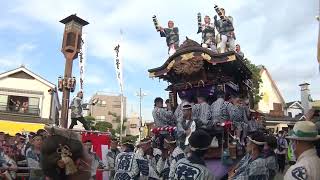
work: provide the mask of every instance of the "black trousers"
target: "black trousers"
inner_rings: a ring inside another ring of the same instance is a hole
[[[286,154],[277,154],[277,158],[279,167],[279,172],[283,173],[284,172],[285,166]]]
[[[85,117],[79,117],[77,118],[71,118],[72,121],[69,127],[69,129],[73,129],[74,125],[77,125],[77,121],[81,122],[82,123],[84,128],[86,129],[84,130],[89,130],[90,129],[85,119],[83,118]]]

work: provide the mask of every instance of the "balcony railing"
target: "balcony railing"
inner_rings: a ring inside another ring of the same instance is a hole
[[[27,107],[18,107],[14,105],[11,106],[6,104],[0,104],[0,112],[11,113],[15,114],[30,115],[39,116],[40,112],[40,109],[36,106],[30,106],[30,105]]]

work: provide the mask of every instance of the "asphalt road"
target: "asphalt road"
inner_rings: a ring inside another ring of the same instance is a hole
[[[283,180],[285,174],[289,167],[289,165],[287,165],[285,169],[285,171],[282,175],[282,173],[277,173],[275,177],[275,180]]]

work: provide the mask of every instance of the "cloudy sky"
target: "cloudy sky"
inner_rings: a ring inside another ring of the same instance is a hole
[[[167,51],[165,40],[155,31],[151,16],[156,14],[161,24],[165,25],[168,19],[172,19],[179,28],[181,41],[187,36],[192,39],[200,41],[200,35],[196,35],[197,27],[197,13],[200,12],[205,15],[215,16],[214,2],[226,9],[226,13],[234,18],[237,40],[246,56],[256,64],[262,64],[266,66],[279,88],[286,101],[300,100],[298,84],[305,81],[311,83],[311,91],[314,99],[320,99],[320,77],[316,55],[318,24],[314,17],[319,13],[318,0],[284,0],[280,1],[272,0],[199,0],[195,1],[175,0],[96,0],[90,1],[80,0],[13,0],[0,3],[0,72],[16,68],[22,64],[36,73],[41,75],[55,84],[58,76],[63,74],[65,60],[60,50],[64,25],[58,21],[74,13],[91,23],[83,29],[87,37],[87,46],[88,52],[85,78],[85,95],[87,100],[95,91],[118,92],[118,85],[115,77],[113,48],[120,35],[120,28],[124,32],[123,41],[123,47],[125,94],[128,98],[127,115],[133,111],[138,112],[138,99],[134,94],[141,88],[148,94],[143,101],[143,119],[151,119],[152,101],[157,96],[168,97],[164,90],[168,83],[154,79],[149,79],[147,69],[157,67],[163,64],[167,57]],[[78,61],[75,59],[73,75],[79,76]]]

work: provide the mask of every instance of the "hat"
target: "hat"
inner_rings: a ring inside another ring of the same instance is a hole
[[[212,138],[211,138],[209,134],[203,130],[197,130],[193,132],[189,138],[190,150],[194,151],[199,150],[207,150],[209,147],[211,143]]]
[[[184,104],[186,105],[183,105],[182,109],[185,110],[193,109],[191,108],[193,107],[189,104]]]
[[[293,128],[292,135],[286,137],[289,139],[299,140],[304,141],[315,141],[319,139],[320,139],[320,135],[319,137],[318,132],[316,125],[313,122],[309,121],[300,121],[296,123]]]

